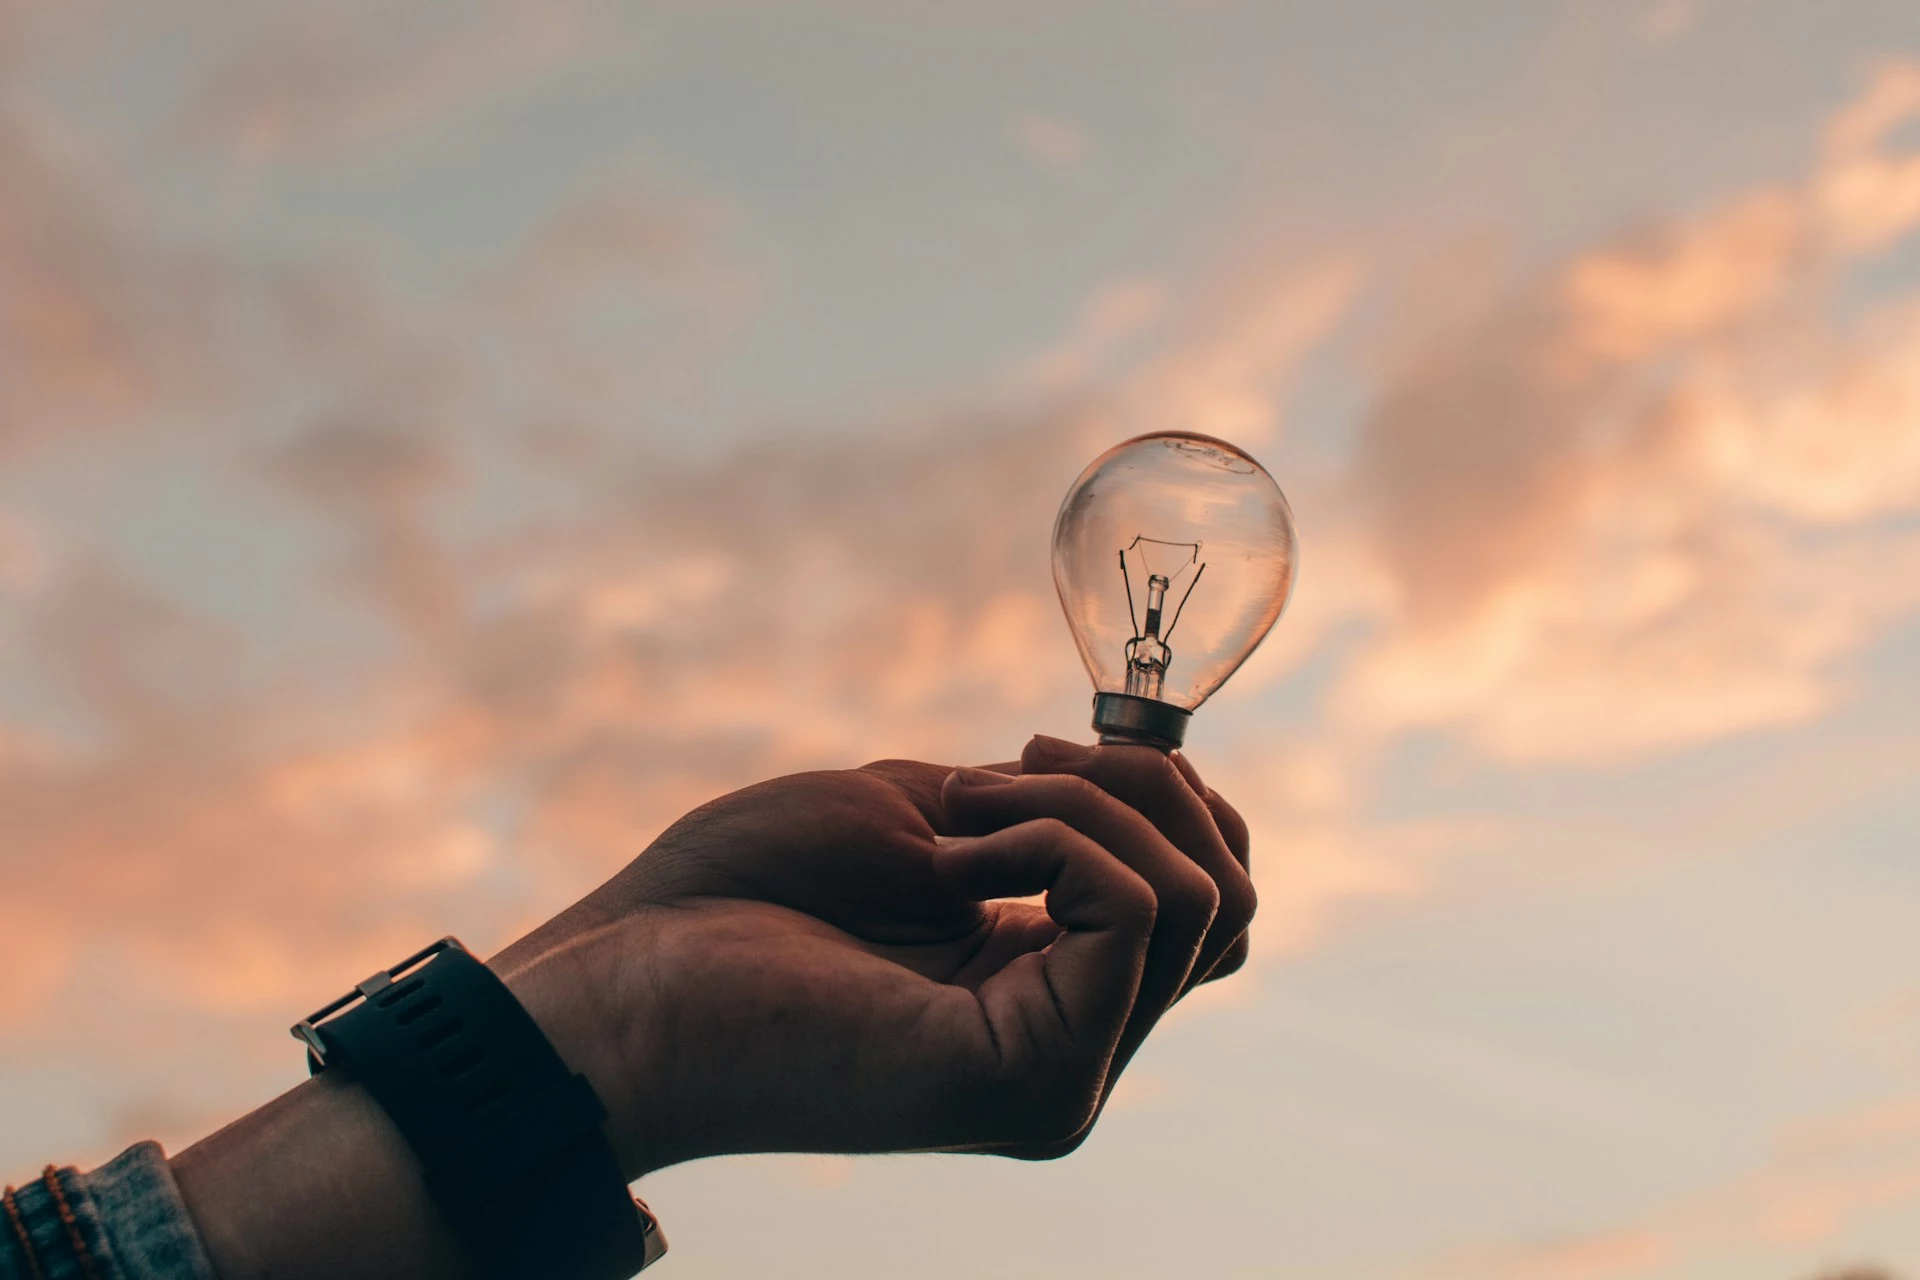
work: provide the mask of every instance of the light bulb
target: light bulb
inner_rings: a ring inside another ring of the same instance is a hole
[[[1095,686],[1093,725],[1104,742],[1146,743],[1170,750],[1182,744],[1190,715],[1238,669],[1278,620],[1292,591],[1297,542],[1289,505],[1275,481],[1259,463],[1229,442],[1198,434],[1167,432],[1141,436],[1110,449],[1086,468],[1063,501],[1053,530],[1053,578],[1075,642]]]

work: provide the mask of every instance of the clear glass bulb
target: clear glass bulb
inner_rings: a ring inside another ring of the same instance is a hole
[[[1278,620],[1290,596],[1298,552],[1290,507],[1275,481],[1259,463],[1231,443],[1193,433],[1165,432],[1142,436],[1109,449],[1083,472],[1061,505],[1053,535],[1052,562],[1055,584],[1074,639],[1096,688],[1093,723],[1104,741],[1146,742],[1169,749],[1181,744],[1189,716],[1243,663]]]

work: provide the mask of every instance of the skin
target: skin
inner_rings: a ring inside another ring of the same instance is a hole
[[[1036,737],[1017,763],[976,771],[901,760],[777,779],[733,793],[690,813],[606,884],[490,961],[574,1068],[586,1074],[611,1112],[607,1131],[630,1180],[683,1160],[746,1151],[967,1151],[1049,1160],[1084,1141],[1126,1063],[1164,1012],[1190,988],[1241,966],[1254,905],[1244,824],[1183,759],[1138,746],[1089,747]],[[424,1191],[415,1160],[377,1107],[350,1080],[331,1072],[302,1085],[176,1156],[173,1171],[222,1280],[335,1276],[460,1277],[471,1274]],[[1045,893],[1045,905],[1005,900]]]

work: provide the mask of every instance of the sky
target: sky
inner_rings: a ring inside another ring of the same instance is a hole
[[[1771,0],[1034,3],[258,3],[0,0],[0,1089],[0,1177],[101,1160],[141,1136],[177,1149],[304,1074],[284,1027],[361,976],[445,932],[492,951],[607,877],[685,809],[759,777],[899,755],[954,762],[1008,759],[1032,732],[1085,737],[1089,687],[1053,597],[1046,549],[1055,507],[1086,461],[1134,433],[1179,428],[1233,439],[1274,472],[1297,515],[1302,570],[1279,628],[1191,726],[1190,758],[1249,817],[1262,907],[1247,971],[1184,1002],[1137,1059],[1091,1141],[1065,1162],[769,1156],[675,1167],[643,1182],[683,1276],[1310,1276],[1327,1280],[1810,1280],[1862,1266],[1920,1274],[1920,374],[1920,24],[1910,4]]]

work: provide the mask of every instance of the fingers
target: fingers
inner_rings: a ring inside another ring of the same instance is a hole
[[[1230,976],[1244,968],[1250,954],[1250,933],[1242,932],[1240,936],[1232,942],[1226,950],[1207,972],[1196,979],[1198,983],[1210,982]]]
[[[1177,998],[1188,979],[1218,905],[1218,892],[1211,878],[1170,843],[1144,816],[1084,779],[1064,774],[1007,777],[960,769],[947,782],[942,799],[950,818],[960,830],[986,831],[1043,818],[1058,819],[1100,846],[1148,883],[1157,904],[1156,924],[1132,1018],[1121,1042],[1121,1053],[1128,1056],[1162,1013]]]
[[[1231,854],[1250,873],[1250,833],[1244,820],[1233,806],[1203,782],[1197,770],[1184,754],[1176,751],[1169,756],[1182,776],[1206,804]],[[1197,971],[1192,985],[1227,977],[1243,968],[1250,954],[1249,934],[1244,930],[1226,949],[1207,971]]]
[[[882,759],[865,764],[857,771],[883,778],[897,788],[915,807],[934,831],[944,833],[951,829],[940,802],[942,785],[952,770],[952,766],[902,759]],[[989,771],[1012,775],[1021,772],[1018,760],[988,764],[980,767]]]
[[[1183,777],[1206,805],[1230,852],[1243,867],[1249,866],[1250,836],[1245,822],[1231,804],[1205,784],[1185,753],[1171,752],[1169,757]]]
[[[978,900],[1046,893],[1047,911],[1062,932],[1043,950],[1020,956],[980,984],[976,993],[996,1059],[978,1118],[996,1140],[1062,1139],[1084,1127],[1098,1103],[1109,1064],[1135,1002],[1157,915],[1155,895],[1147,882],[1099,844],[1055,818],[1024,821],[976,838],[941,838],[933,860],[937,877],[952,891]]]
[[[1027,775],[1066,774],[1081,778],[1137,810],[1215,883],[1219,905],[1188,980],[1189,986],[1213,973],[1250,924],[1258,901],[1247,868],[1247,831],[1238,814],[1201,783],[1190,762],[1147,747],[1119,746],[1089,748],[1055,739],[1036,736],[1022,756],[1022,771]]]

